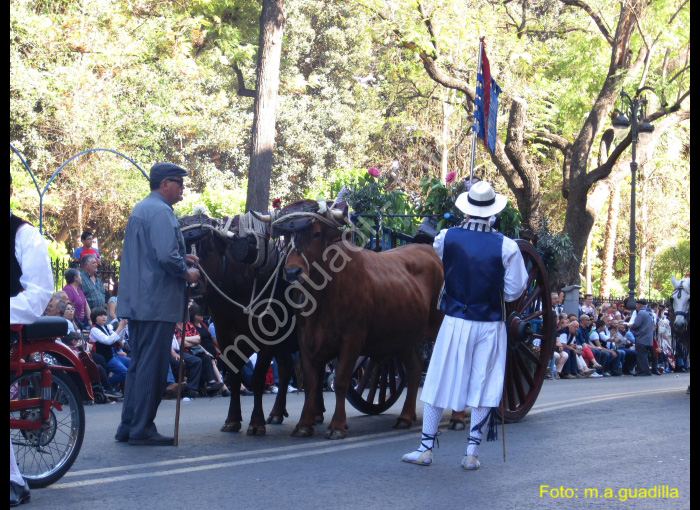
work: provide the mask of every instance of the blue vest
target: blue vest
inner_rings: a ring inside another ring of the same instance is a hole
[[[484,228],[482,224],[468,223],[465,228],[452,228],[447,231],[444,243],[443,260],[445,283],[440,308],[446,315],[470,321],[489,322],[505,320],[505,311],[503,295],[505,270],[502,259],[503,235],[486,227],[485,230],[473,230],[468,227]]]

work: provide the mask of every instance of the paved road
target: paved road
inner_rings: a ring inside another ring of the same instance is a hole
[[[400,463],[400,456],[418,446],[419,426],[407,432],[390,429],[399,408],[398,404],[383,416],[366,417],[348,407],[350,433],[344,441],[329,441],[322,438],[323,426],[317,426],[317,435],[310,439],[290,438],[290,433],[300,413],[303,395],[289,395],[290,420],[281,426],[268,426],[267,438],[218,432],[226,414],[227,398],[200,399],[182,404],[180,447],[134,447],[112,441],[122,404],[88,407],[85,444],[71,471],[57,485],[32,492],[32,507],[83,509],[195,509],[202,508],[327,509],[338,508],[360,509],[557,508],[690,508],[690,398],[685,393],[690,375],[656,377],[547,381],[535,406],[523,422],[507,426],[507,462],[503,463],[501,441],[481,445],[481,470],[467,473],[459,467],[467,439],[467,432],[444,431],[431,468]],[[620,502],[620,489],[654,488],[678,490],[678,498],[630,499]],[[174,401],[163,402],[157,422],[161,432],[171,432],[174,421]],[[544,487],[570,489],[560,497],[551,497],[556,491],[539,496]],[[591,499],[585,488],[599,489],[599,499]],[[244,398],[244,414],[252,409],[252,398]],[[604,488],[612,488],[614,498],[604,499]],[[271,407],[273,394],[264,397],[266,411]],[[325,393],[328,408],[333,395]]]

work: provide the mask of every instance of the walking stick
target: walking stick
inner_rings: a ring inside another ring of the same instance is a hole
[[[176,410],[174,432],[174,446],[178,446],[179,424],[180,410],[182,391],[184,356],[185,326],[188,313],[187,306],[189,299],[189,284],[186,284],[185,299],[180,342],[180,350],[179,348],[180,355],[179,359],[178,380]]]
[[[506,461],[506,454],[505,431],[505,425],[504,414],[505,416],[504,402],[503,397],[502,397],[500,405],[500,412],[502,420],[502,432],[503,454],[503,459],[505,463]]]

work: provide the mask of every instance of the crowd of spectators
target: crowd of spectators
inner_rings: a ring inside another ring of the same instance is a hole
[[[97,367],[100,382],[93,382],[111,402],[123,397],[124,383],[130,362],[128,338],[128,320],[117,317],[118,283],[105,285],[98,275],[99,251],[93,247],[93,233],[85,231],[81,236],[82,246],[74,251],[74,261],[77,266],[66,270],[64,274],[65,284],[62,290],[54,293],[44,312],[45,316],[64,317],[68,326],[68,334],[60,340],[77,354],[86,353]],[[191,320],[185,324],[185,339],[182,353],[180,341],[183,323],[178,324],[173,334],[172,345],[165,398],[174,398],[178,392],[177,378],[179,367],[179,359],[182,354],[185,366],[185,381],[182,385],[181,395],[186,399],[216,395],[229,396],[230,392],[223,382],[222,367],[216,361],[221,352],[216,341],[214,325],[205,323],[202,309],[194,303],[189,309]],[[251,392],[243,388],[245,395]]]
[[[552,309],[556,316],[557,324],[554,350],[549,379],[597,378],[603,377],[660,375],[674,371],[688,371],[687,359],[681,349],[674,352],[672,345],[671,328],[666,307],[641,299],[636,301],[636,307],[631,310],[626,309],[623,303],[605,303],[595,304],[591,294],[586,294],[576,314],[564,314],[563,296],[552,292]]]

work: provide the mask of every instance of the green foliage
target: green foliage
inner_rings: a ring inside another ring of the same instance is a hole
[[[433,214],[438,216],[437,229],[440,230],[445,226],[447,221],[444,216],[447,212],[459,220],[464,218],[463,213],[455,207],[455,199],[467,188],[463,181],[454,181],[446,186],[440,179],[423,177],[420,181],[421,192],[423,197],[421,202],[417,208],[418,214]]]
[[[563,232],[555,234],[550,231],[550,220],[545,218],[540,220],[535,230],[537,239],[536,248],[542,259],[549,275],[555,274],[559,263],[575,257],[573,253],[573,247],[568,234]]]
[[[522,217],[521,213],[517,209],[513,207],[509,201],[504,209],[498,214],[499,226],[499,231],[511,239],[517,239],[520,237]]]
[[[690,274],[690,240],[684,239],[672,246],[667,247],[658,253],[651,268],[651,274],[652,290],[658,292],[658,296],[667,299],[670,295],[673,289],[670,279],[672,274],[677,280],[684,278],[686,274]]]

